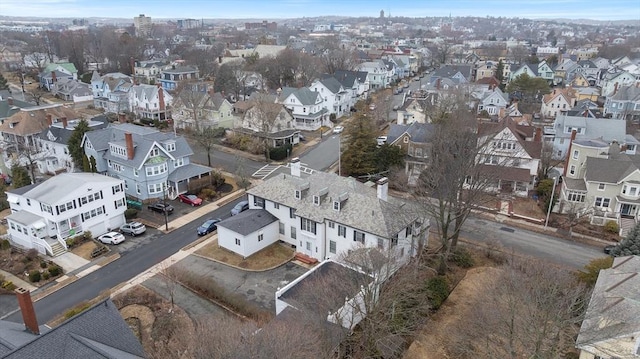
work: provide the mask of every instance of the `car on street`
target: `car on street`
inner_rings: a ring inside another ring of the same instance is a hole
[[[155,212],[161,213],[165,213],[169,214],[173,213],[174,209],[173,206],[170,205],[161,201],[148,205],[148,209]]]
[[[241,201],[236,204],[231,211],[231,215],[234,216],[248,209],[249,209],[249,202],[247,201]]]
[[[397,111],[399,108],[399,106],[398,105],[394,105],[393,107],[393,111]]]
[[[130,223],[126,223],[120,227],[120,231],[122,234],[134,236],[145,233],[146,231],[146,226],[143,224],[139,222],[128,222]]]
[[[299,134],[298,137],[301,142],[302,142],[306,141],[306,137],[302,134]]]
[[[369,107],[370,110],[375,110],[376,108],[376,104],[371,104]]]
[[[377,141],[377,145],[380,146],[384,145],[385,144],[387,140],[387,136],[380,136],[376,139]]]
[[[333,132],[334,134],[338,134],[342,132],[343,132],[344,128],[343,126],[336,126],[333,128]]]
[[[184,193],[186,194],[180,194],[178,197],[179,201],[188,204],[192,206],[199,206],[202,204],[203,200],[195,195],[194,194],[190,194]]]
[[[99,241],[104,244],[111,244],[113,245],[121,243],[126,240],[123,234],[116,232],[109,232],[98,237],[98,241]]]
[[[408,82],[404,83],[403,87],[405,88],[409,88],[409,86],[410,86]]]
[[[610,254],[611,252],[617,245],[608,245],[604,247],[604,253],[606,254]]]
[[[220,217],[215,219],[210,219],[206,221],[201,225],[197,228],[197,234],[200,236],[205,235],[214,231],[217,230],[217,224],[221,221]]]

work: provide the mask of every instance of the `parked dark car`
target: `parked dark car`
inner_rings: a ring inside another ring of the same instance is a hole
[[[157,203],[150,204],[147,209],[154,211],[154,212],[171,214],[174,210],[173,206],[170,205],[163,202],[155,202]]]
[[[247,201],[240,201],[242,202],[238,202],[231,211],[231,215],[233,216],[238,214],[248,209],[249,209],[249,202]]]
[[[215,219],[210,219],[206,221],[200,226],[197,229],[197,234],[201,236],[212,232],[216,230],[217,230],[217,224],[221,221],[220,217]]]
[[[616,245],[608,245],[604,247],[604,253],[606,254],[610,254],[612,250],[616,247],[618,246]]]

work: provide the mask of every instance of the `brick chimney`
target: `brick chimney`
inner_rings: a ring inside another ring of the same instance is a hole
[[[387,202],[388,199],[388,179],[387,177],[383,177],[376,182],[377,184],[377,198]]]
[[[440,90],[441,80],[442,79],[438,78],[436,84],[436,89],[439,90]]]
[[[121,113],[118,114],[118,121],[121,123],[125,123],[127,122],[126,118],[126,114],[121,112]]]
[[[542,129],[541,127],[537,127],[535,130],[534,141],[536,142],[540,142],[542,139]]]
[[[563,172],[563,177],[565,177],[567,173],[568,170],[569,160],[571,158],[571,154],[572,144],[576,137],[577,131],[574,129],[573,131],[572,129],[571,136],[568,151],[566,157],[565,164]]]
[[[9,106],[13,106],[14,104],[14,99],[12,97],[8,97],[7,100],[8,107]]]
[[[61,117],[61,121],[64,129],[65,128],[66,129],[68,124],[67,117]]]
[[[29,290],[22,288],[17,288],[15,292],[26,329],[35,335],[39,335],[40,333],[38,324]]]
[[[165,102],[163,88],[162,90],[161,84],[157,84],[159,101],[159,107],[160,111],[164,111],[165,109]]]
[[[52,116],[51,114],[46,114],[46,118],[47,120],[48,126],[52,126],[53,123]]]
[[[134,85],[135,83],[135,59],[132,57],[130,57],[130,64],[132,77],[134,78]]]
[[[131,133],[125,133],[125,137],[127,153],[127,157],[130,161],[131,160],[134,158],[135,151],[134,153],[134,146],[133,142],[132,135]]]
[[[51,71],[52,78],[52,82],[54,83],[57,82],[57,77],[55,71]]]

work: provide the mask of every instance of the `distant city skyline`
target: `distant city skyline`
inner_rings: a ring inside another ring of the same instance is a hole
[[[280,19],[325,16],[377,17],[382,9],[385,15],[411,17],[473,16],[514,17],[536,19],[552,19],[556,18],[606,20],[640,20],[640,0],[611,0],[605,1],[563,0],[414,0],[405,2],[385,0],[190,0],[171,1],[163,0],[148,1],[114,0],[102,2],[90,0],[0,0],[0,15],[11,16],[62,18],[132,18],[141,14],[157,19],[168,18],[245,19]]]

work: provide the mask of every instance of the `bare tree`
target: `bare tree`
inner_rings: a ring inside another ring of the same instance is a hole
[[[372,112],[375,122],[378,127],[385,125],[390,120],[389,115],[391,113],[393,105],[393,96],[391,90],[386,89],[377,93],[373,101],[374,108],[373,108]]]
[[[476,301],[485,305],[473,306],[471,313],[462,317],[461,322],[450,332],[448,337],[451,341],[448,346],[452,356],[462,359],[473,358],[559,358],[565,349],[573,347],[574,339],[588,299],[588,290],[584,285],[578,282],[573,274],[568,271],[538,261],[518,259],[506,266],[502,270],[478,296]]]
[[[202,111],[206,104],[209,100],[210,96],[206,90],[206,86],[191,82],[184,82],[179,87],[174,102],[173,107],[176,109],[173,114],[174,119],[184,127],[193,126],[195,133],[199,133],[203,127]]]
[[[192,136],[198,144],[207,154],[208,166],[211,167],[211,154],[214,147],[219,141],[219,138],[224,136],[225,132],[224,128],[205,127],[198,131],[194,132]]]
[[[520,45],[512,47],[509,50],[511,59],[517,64],[520,64],[524,62],[531,55],[531,51],[525,47]],[[514,71],[514,69],[511,70]]]
[[[285,120],[281,117],[286,111],[282,105],[274,102],[268,94],[261,93],[252,101],[253,107],[246,112],[244,118],[245,125],[243,127],[251,128],[259,132],[262,141],[265,158],[269,162],[269,152],[271,145],[269,135]]]
[[[543,141],[540,158],[540,167],[539,178],[542,179],[548,178],[550,170],[552,169],[557,165],[563,162],[562,158],[559,160],[554,158],[554,147],[552,142],[548,141]]]
[[[476,133],[475,119],[468,109],[464,97],[459,93],[453,93],[440,101],[441,105],[433,109],[429,116],[434,125],[430,140],[431,144],[431,155],[429,167],[421,174],[413,191],[414,195],[422,205],[421,209],[433,219],[441,243],[440,254],[441,255],[439,273],[446,272],[446,262],[449,254],[456,246],[461,227],[470,214],[472,209],[486,201],[486,190],[493,184],[499,170],[496,162],[489,166],[483,166],[481,158],[487,149],[487,139],[481,139]]]
[[[317,43],[317,47],[319,52],[318,56],[322,64],[323,71],[329,74],[333,74],[338,70],[353,70],[358,63],[356,53],[351,49],[340,43],[339,39],[335,37],[326,37]]]

